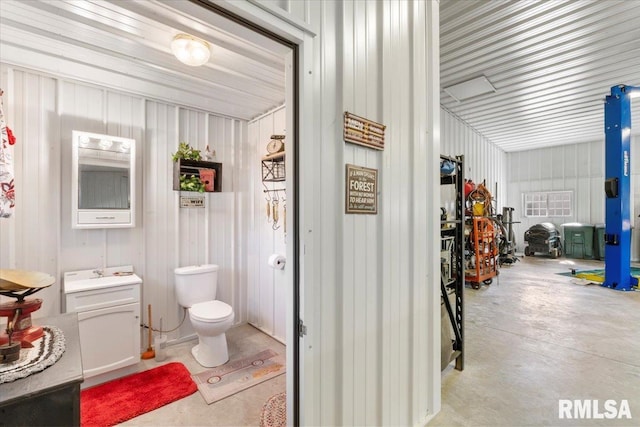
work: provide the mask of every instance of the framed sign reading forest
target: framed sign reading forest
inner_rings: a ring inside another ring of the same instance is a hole
[[[377,214],[377,178],[378,170],[346,164],[346,214]]]

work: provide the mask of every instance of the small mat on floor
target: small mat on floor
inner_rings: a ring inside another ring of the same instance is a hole
[[[262,410],[260,422],[260,427],[286,427],[287,423],[286,414],[286,391],[278,394],[271,396],[264,405]]]
[[[604,282],[605,269],[595,269],[591,270],[584,270],[576,271],[574,275],[571,271],[559,273],[556,274],[574,278],[582,279],[588,283],[596,283],[600,284]],[[631,276],[638,278],[640,278],[640,268],[636,267],[631,267],[630,270]]]
[[[189,372],[183,364],[174,362],[115,380],[81,391],[81,426],[112,426],[158,408],[194,393],[197,389],[196,385],[192,380]]]
[[[284,373],[286,368],[284,355],[279,354],[269,349],[261,352],[253,356],[234,361],[192,376],[201,394],[206,402],[210,404]]]

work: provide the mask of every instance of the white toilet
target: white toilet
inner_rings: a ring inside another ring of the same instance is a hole
[[[229,358],[226,337],[225,333],[234,322],[234,313],[232,307],[224,302],[215,300],[219,266],[211,264],[205,265],[181,267],[174,270],[175,278],[176,294],[179,304],[188,309],[190,319],[193,327],[199,338],[199,343],[192,349],[192,353],[197,362],[204,367],[215,367],[226,363]]]

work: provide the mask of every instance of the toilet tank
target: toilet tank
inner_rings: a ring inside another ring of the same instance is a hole
[[[180,306],[189,308],[194,304],[207,301],[215,300],[217,288],[217,281],[219,266],[211,264],[206,265],[190,266],[177,268],[174,270],[176,295]]]

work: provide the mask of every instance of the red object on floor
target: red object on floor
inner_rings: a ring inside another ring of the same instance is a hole
[[[183,364],[173,362],[145,371],[114,380],[107,383],[83,390],[81,394],[81,427],[100,426],[112,426],[158,408],[194,393],[198,389],[189,372]]]

